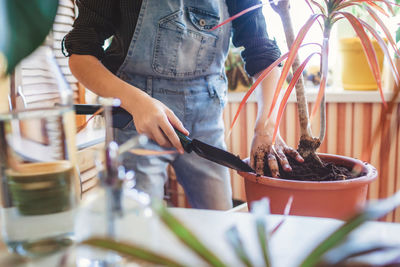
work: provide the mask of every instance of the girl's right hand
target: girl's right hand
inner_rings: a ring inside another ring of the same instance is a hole
[[[173,111],[160,101],[151,97],[144,93],[135,97],[134,103],[131,104],[127,103],[123,103],[123,107],[132,114],[135,126],[138,133],[147,135],[151,139],[158,143],[161,147],[175,147],[182,155],[184,151],[179,138],[175,132],[174,128],[186,135],[190,134],[184,127],[182,123],[174,113]]]

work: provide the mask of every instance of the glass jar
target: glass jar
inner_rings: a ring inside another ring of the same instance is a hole
[[[41,255],[53,252],[72,243],[75,212],[80,195],[80,188],[79,175],[76,165],[76,150],[75,137],[76,133],[75,114],[72,105],[72,92],[64,78],[49,46],[41,46],[31,57],[40,58],[40,68],[34,70],[40,72],[43,77],[43,87],[52,92],[54,103],[46,107],[20,108],[0,115],[0,134],[1,224],[3,239],[10,251],[29,256]]]

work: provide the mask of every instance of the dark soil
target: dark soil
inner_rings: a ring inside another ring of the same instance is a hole
[[[321,167],[319,162],[317,162],[313,159],[307,158],[304,163],[300,163],[293,159],[288,157],[289,162],[292,168],[292,172],[285,172],[279,165],[280,178],[291,180],[310,181],[333,181],[350,179],[362,176],[364,174],[357,173],[353,173],[348,169],[346,167],[338,166],[332,163],[327,163],[323,162],[323,166]],[[267,163],[264,167],[264,176],[272,176]],[[268,162],[267,158],[264,162]]]

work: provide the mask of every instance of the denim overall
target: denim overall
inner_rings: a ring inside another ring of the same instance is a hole
[[[227,7],[224,0],[143,0],[137,23],[126,58],[117,73],[120,78],[134,86],[143,90],[169,107],[182,122],[190,134],[190,138],[195,138],[217,147],[226,149],[224,141],[224,124],[222,118],[222,113],[226,98],[226,78],[224,72],[224,62],[228,51],[231,28],[230,23],[214,31],[208,31],[213,27],[228,17]],[[228,169],[200,157],[193,152],[181,155],[177,153],[159,156],[137,156],[130,154],[125,156],[124,163],[125,167],[136,172],[136,188],[145,191],[153,197],[162,198],[167,175],[166,169],[169,162],[174,167],[178,181],[183,187],[193,208],[227,209],[231,207],[231,189]],[[137,133],[132,121],[124,129],[115,129],[115,138],[119,144]],[[161,149],[154,141],[147,145],[149,149]]]

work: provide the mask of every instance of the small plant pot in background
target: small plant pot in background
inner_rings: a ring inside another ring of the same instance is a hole
[[[365,204],[367,195],[368,185],[377,178],[377,170],[371,165],[352,158],[342,156],[326,154],[319,154],[322,160],[326,162],[331,162],[337,165],[352,169],[356,165],[361,164],[362,172],[366,175],[357,178],[340,181],[329,181],[323,182],[290,180],[274,178],[263,176],[258,176],[254,173],[237,172],[245,179],[245,188],[247,201],[251,209],[252,202],[267,196],[270,200],[271,214],[283,214],[285,206],[290,196],[294,197],[290,214],[293,215],[336,218],[337,219],[346,219]]]
[[[377,84],[371,71],[360,40],[357,38],[344,38],[339,41],[341,55],[342,67],[342,85],[345,90],[377,90]],[[382,72],[384,56],[383,52],[379,45],[377,41],[373,40],[372,43],[378,59],[378,63],[381,71]]]
[[[400,58],[398,57],[396,57],[394,62],[395,62],[396,67],[399,72],[400,70]],[[395,84],[394,79],[392,79],[393,83],[392,90],[394,93],[396,90],[396,82]]]
[[[396,84],[395,79],[392,72],[389,70],[384,74],[388,74],[382,78],[385,80],[383,80],[386,84],[385,89],[386,91],[395,92],[396,90]],[[400,72],[400,59],[399,57],[395,57],[393,60],[395,65],[398,71],[399,70]]]

